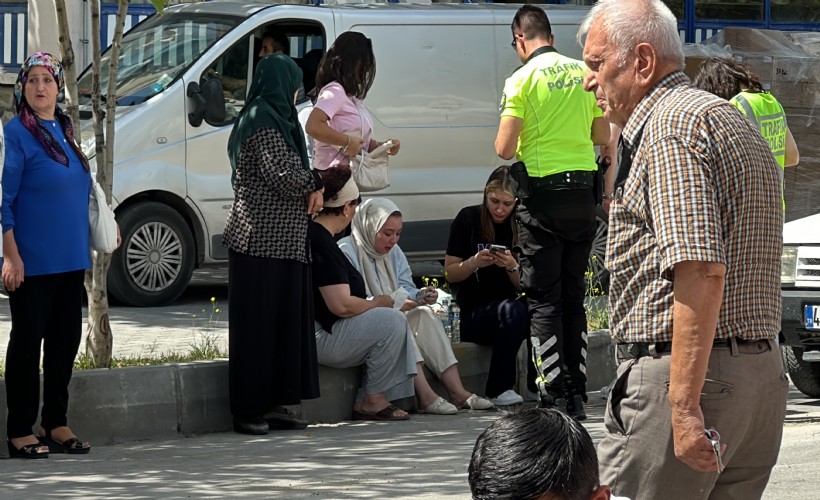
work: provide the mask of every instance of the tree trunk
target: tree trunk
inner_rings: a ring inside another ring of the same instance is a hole
[[[100,21],[100,0],[91,0],[92,38],[92,103],[94,130],[96,146],[96,177],[106,196],[107,203],[111,204],[113,177],[114,123],[116,112],[116,90],[119,55],[124,25],[128,4],[128,0],[120,0],[108,70],[108,87],[106,91],[106,109],[103,113],[100,91],[101,61]],[[96,367],[110,367],[113,348],[113,337],[108,316],[107,275],[112,255],[93,252],[92,267],[85,275],[85,285],[88,295],[88,317],[86,343],[86,354]],[[105,117],[105,132],[102,124]]]
[[[106,90],[105,133],[102,135],[102,124],[100,118],[100,100],[98,96],[94,104],[94,121],[97,151],[97,180],[105,193],[107,204],[111,204],[112,197],[115,131],[117,79],[122,38],[129,0],[120,0],[110,54],[108,72],[108,86]],[[107,367],[111,364],[113,341],[108,312],[109,308],[107,292],[107,274],[111,261],[111,254],[93,253],[93,263],[91,271],[86,273],[86,288],[88,292],[88,325],[86,343],[86,354],[96,366]],[[96,42],[99,46],[99,0],[92,0],[92,20],[94,19],[93,9],[96,9],[96,25],[92,22],[92,31],[95,35]],[[100,68],[100,48],[94,47],[95,68]],[[94,89],[99,89],[100,82],[95,69]]]
[[[59,37],[60,48],[62,55],[62,64],[65,75],[65,93],[66,111],[72,122],[75,128],[76,139],[81,145],[79,111],[78,102],[77,79],[77,73],[75,57],[71,40],[66,8],[65,0],[55,0]]]

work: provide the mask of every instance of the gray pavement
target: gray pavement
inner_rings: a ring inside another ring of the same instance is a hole
[[[0,498],[217,498],[234,497],[257,498],[470,498],[466,472],[473,444],[480,433],[500,412],[462,412],[457,416],[414,415],[406,422],[347,422],[339,424],[312,426],[303,431],[279,431],[258,438],[231,433],[210,434],[159,442],[141,442],[94,448],[89,456],[56,455],[41,461],[7,460],[0,462]],[[816,498],[820,487],[820,442],[820,404],[792,392],[781,454],[764,499],[808,500]],[[597,443],[603,432],[603,401],[593,399],[586,427]]]
[[[500,412],[462,412],[456,417],[415,415],[407,422],[380,423],[374,422],[310,426],[304,431],[275,432],[259,438],[229,433],[209,434],[164,441],[145,441],[109,446],[96,446],[90,455],[82,457],[55,455],[44,461],[2,460],[0,466],[0,498],[221,498],[225,497],[278,498],[322,497],[327,498],[469,498],[466,471],[474,440]],[[203,332],[227,343],[227,286],[221,271],[199,272],[195,282],[177,303],[169,307],[140,309],[113,307],[111,311],[115,356],[137,355],[151,352],[186,351]],[[792,388],[780,457],[763,499],[807,500],[817,498],[820,482],[820,401],[806,398]],[[596,443],[603,435],[603,402],[592,393],[589,419],[585,424]],[[9,327],[8,301],[0,297],[0,345],[6,345]],[[216,297],[216,307],[211,306],[210,297]],[[212,308],[221,309],[211,317]]]
[[[173,305],[162,307],[136,308],[111,305],[109,313],[113,336],[113,352],[115,357],[139,356],[171,352],[184,353],[191,352],[191,344],[201,344],[204,336],[212,338],[227,353],[228,306],[227,301],[227,271],[223,269],[196,270],[191,286]],[[7,299],[0,286],[0,350],[0,360],[4,359],[10,328],[10,316]],[[83,334],[79,353],[85,351],[85,332]],[[83,317],[88,317],[84,308]]]

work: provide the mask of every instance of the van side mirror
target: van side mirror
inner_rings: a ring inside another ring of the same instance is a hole
[[[189,123],[194,127],[199,127],[202,123],[203,119],[211,123],[217,124],[225,122],[226,112],[222,82],[217,78],[212,78],[203,82],[202,86],[195,82],[190,82],[187,88],[187,96],[194,100],[194,108],[192,112],[188,114]]]

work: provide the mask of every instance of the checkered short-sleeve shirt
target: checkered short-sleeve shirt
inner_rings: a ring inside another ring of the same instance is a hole
[[[616,342],[652,342],[671,341],[672,334],[674,265],[684,261],[722,262],[727,268],[724,296],[717,324],[716,338],[740,337],[748,340],[774,338],[780,330],[781,305],[780,292],[780,266],[783,218],[780,188],[780,169],[765,141],[746,118],[726,101],[693,87],[684,73],[676,72],[667,76],[639,103],[623,130],[625,144],[633,151],[633,165],[619,198],[611,206],[606,265],[611,272],[609,297],[611,333]]]

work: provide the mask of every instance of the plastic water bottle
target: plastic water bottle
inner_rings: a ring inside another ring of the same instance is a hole
[[[442,322],[447,337],[451,339],[452,331],[451,332],[450,311],[450,301],[446,299],[442,302],[442,306],[439,312],[439,316]]]
[[[449,311],[450,322],[451,332],[451,343],[460,343],[460,308],[457,303],[453,302],[450,306]]]

